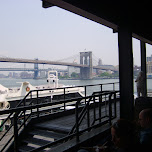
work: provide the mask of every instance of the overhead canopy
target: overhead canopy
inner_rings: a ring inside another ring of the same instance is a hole
[[[151,11],[151,5],[147,0],[143,1],[139,1],[131,0],[133,1],[123,0],[89,0],[44,0],[43,3],[43,7],[47,8],[48,7],[53,6],[57,6],[63,8],[72,12],[80,15],[97,22],[109,27],[117,31],[120,26],[125,26],[129,27],[132,31],[133,35],[133,37],[137,38],[147,43],[148,43],[152,44],[152,32]]]

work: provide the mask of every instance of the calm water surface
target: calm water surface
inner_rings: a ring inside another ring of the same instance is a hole
[[[42,85],[47,83],[46,80],[47,79],[36,79],[38,80],[32,79],[21,79],[5,78],[0,78],[0,84],[4,85],[6,87],[20,87],[21,83],[22,82],[27,81],[31,83],[31,84],[35,86],[36,85]],[[60,85],[61,84],[68,85],[80,86],[87,85],[102,84],[111,83],[119,82],[119,79],[101,79],[99,80],[59,80]],[[152,79],[147,79],[147,86],[148,90],[152,90]],[[110,89],[114,88],[113,87],[113,85],[103,85],[103,90]],[[91,90],[100,90],[100,86],[96,87],[91,87]],[[136,83],[134,83],[134,90],[136,93]],[[115,85],[115,89],[119,89],[119,85],[117,85],[119,84]]]

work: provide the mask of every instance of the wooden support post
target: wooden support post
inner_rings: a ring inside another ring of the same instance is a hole
[[[133,61],[132,44],[132,35],[131,28],[130,28],[126,26],[120,26],[118,30],[118,37],[119,55],[119,70],[120,88],[120,117],[123,118],[131,120],[133,119],[134,112],[134,98],[133,93],[134,95],[133,88]]]
[[[141,71],[143,71],[143,76],[145,81],[144,84],[143,88],[144,86],[144,92],[143,96],[146,97],[147,95],[147,76],[146,63],[146,46],[145,42],[141,41],[140,40],[141,52]]]

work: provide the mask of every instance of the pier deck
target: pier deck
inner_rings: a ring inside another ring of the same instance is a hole
[[[113,120],[119,117],[119,98],[117,98],[117,91],[109,91],[107,92],[96,92],[91,96],[79,98],[72,99],[73,102],[76,101],[74,105],[72,105],[72,109],[68,110],[63,106],[65,105],[69,106],[68,103],[72,100],[64,100],[59,102],[53,103],[48,103],[26,106],[8,110],[8,112],[12,113],[14,117],[10,116],[13,121],[11,128],[3,140],[1,140],[1,148],[4,147],[3,143],[5,144],[11,139],[12,142],[8,142],[9,149],[14,149],[14,152],[18,151],[20,152],[31,151],[29,152],[40,151],[51,151],[55,149],[60,147],[60,145],[68,145],[63,147],[68,150],[78,145],[72,145],[78,143],[80,144],[85,141],[96,136],[104,131],[109,129]],[[66,144],[74,140],[71,145]],[[20,124],[18,124],[19,117],[21,120]],[[63,105],[59,109],[58,105]],[[6,110],[6,112],[0,112],[3,113],[8,114]],[[98,131],[95,130],[99,127]],[[48,106],[51,109],[47,109]],[[6,140],[4,139],[10,137]],[[3,132],[0,133],[3,134]],[[63,151],[63,149],[60,150]]]

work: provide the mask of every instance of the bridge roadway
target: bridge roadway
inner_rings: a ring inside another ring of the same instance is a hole
[[[20,63],[30,63],[41,64],[45,64],[58,65],[67,66],[71,66],[79,68],[83,68],[81,67],[86,68],[84,67],[88,68],[89,68],[89,65],[78,64],[65,62],[54,61],[40,60],[27,59],[11,58],[4,58],[0,57],[0,62],[5,62]],[[106,70],[119,71],[113,67],[114,68],[110,67],[112,68],[103,65],[101,66],[93,66],[93,69],[99,69]]]
[[[0,68],[0,71],[37,71],[37,69],[31,68]],[[49,69],[38,69],[38,71],[49,71]]]

